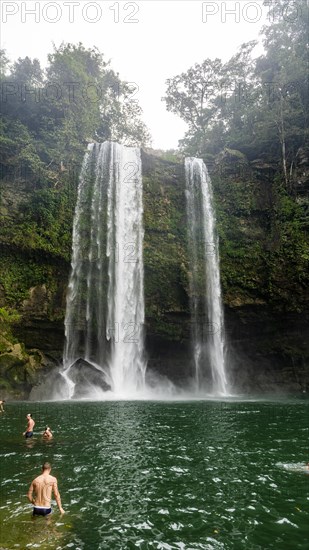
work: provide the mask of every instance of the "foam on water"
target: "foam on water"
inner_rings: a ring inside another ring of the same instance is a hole
[[[276,465],[277,466],[284,469],[285,470],[291,472],[300,472],[309,474],[309,469],[307,465],[303,463],[287,463],[277,462]]]

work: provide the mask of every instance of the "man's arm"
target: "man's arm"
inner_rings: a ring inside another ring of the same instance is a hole
[[[30,423],[29,419],[27,422],[27,427],[25,432],[23,432],[23,435],[25,435],[28,430]]]
[[[65,513],[62,507],[61,503],[61,499],[60,494],[58,488],[57,481],[56,479],[53,485],[54,497],[55,495],[56,502],[58,506],[60,513],[63,514]]]
[[[32,482],[28,491],[27,496],[29,501],[33,504],[35,499],[33,497],[33,493],[34,489],[33,482]]]

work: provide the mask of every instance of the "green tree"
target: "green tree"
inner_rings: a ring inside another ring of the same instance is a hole
[[[239,50],[225,65],[218,59],[213,60],[207,59],[201,64],[196,64],[185,72],[168,80],[165,101],[168,110],[177,114],[188,123],[188,131],[180,144],[185,153],[196,154],[205,157],[218,153],[223,146],[239,150],[247,155],[250,160],[259,157],[281,163],[283,176],[287,190],[291,193],[293,184],[293,170],[297,153],[300,147],[306,147],[308,143],[308,8],[306,0],[288,3],[284,0],[280,0],[272,5],[270,12],[271,23],[263,27],[262,36],[265,52],[256,61],[251,56],[257,41],[252,41],[242,45]]]
[[[285,184],[288,191],[292,191],[292,183],[293,165],[299,147],[308,145],[308,117],[309,113],[308,94],[308,26],[309,14],[308,5],[305,0],[289,3],[279,0],[270,10],[272,24],[263,28],[265,53],[256,61],[256,73],[265,91],[262,105],[263,123],[266,127],[270,137],[278,144]]]
[[[0,79],[4,78],[7,72],[9,63],[9,59],[7,58],[5,50],[0,48]]]
[[[0,76],[4,100],[2,107],[1,143],[3,148],[2,169],[4,175],[13,165],[15,177],[18,162],[27,164],[19,172],[30,169],[30,180],[39,182],[41,187],[58,185],[60,179],[66,178],[68,170],[74,171],[76,179],[87,142],[95,140],[99,141],[107,139],[117,140],[130,145],[148,144],[150,135],[142,120],[142,112],[129,83],[123,82],[104,59],[103,54],[95,48],[86,48],[81,44],[67,44],[63,43],[48,56],[48,66],[43,72],[37,59],[32,60],[28,57],[16,61],[8,72],[8,61],[3,50],[1,53],[2,72]],[[22,143],[25,147],[21,153]]]

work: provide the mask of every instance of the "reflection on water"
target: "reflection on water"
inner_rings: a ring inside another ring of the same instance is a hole
[[[308,404],[304,402],[265,403],[261,402],[155,402],[55,403],[34,405],[38,434],[47,418],[55,434],[54,439],[47,442],[38,437],[27,442],[19,436],[22,405],[8,405],[8,415],[0,420],[2,433],[1,462],[2,483],[1,487],[0,516],[3,525],[0,542],[6,549],[19,548],[109,550],[146,549],[227,549],[307,549],[309,540],[307,527],[309,518],[307,502],[308,476],[300,474],[308,458]],[[58,479],[65,514],[62,518],[55,507],[50,523],[43,518],[31,519],[31,506],[27,504],[26,495],[30,483],[40,472],[41,465],[46,459],[52,463],[53,473]]]

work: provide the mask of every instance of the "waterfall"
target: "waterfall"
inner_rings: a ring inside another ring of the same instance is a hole
[[[65,322],[65,344],[62,375],[67,388],[66,397],[73,397],[77,375],[73,373],[73,365],[80,360],[95,368],[95,381],[102,379],[114,392],[126,395],[144,388],[146,364],[144,354],[143,326],[144,322],[143,241],[143,216],[141,158],[139,149],[110,142],[99,144],[89,144],[81,170],[73,227],[73,237],[71,271],[68,288]]]
[[[109,258],[108,277],[108,304],[106,337],[112,340],[110,367],[112,373],[115,391],[143,389],[145,382],[145,365],[143,343],[144,309],[143,254],[143,231],[142,176],[140,150],[136,148],[128,148],[113,143],[110,165],[110,179],[111,183],[108,188],[107,223],[107,254]]]
[[[192,339],[195,375],[194,376],[196,391],[211,389],[214,394],[227,394],[228,386],[225,368],[225,356],[224,323],[221,293],[218,244],[215,228],[216,221],[213,206],[213,201],[211,181],[204,163],[201,159],[193,158],[186,158],[185,162],[189,257],[190,267],[190,286],[192,321]]]

